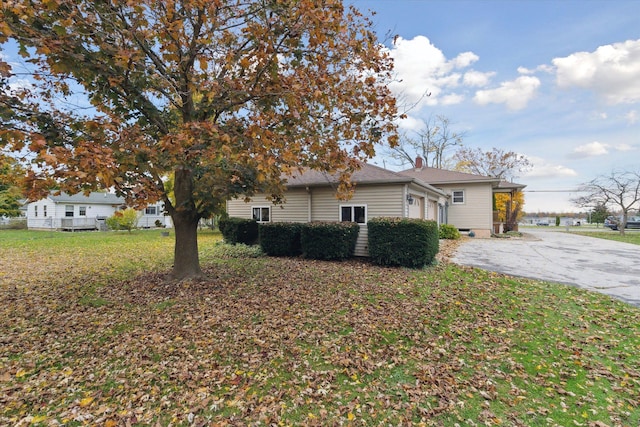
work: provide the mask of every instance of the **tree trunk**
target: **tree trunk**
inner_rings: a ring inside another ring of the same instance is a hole
[[[197,235],[197,231],[198,223],[200,218],[196,210],[193,200],[193,184],[191,171],[187,169],[177,169],[175,172],[174,191],[176,202],[170,213],[174,224],[176,240],[175,241],[173,275],[174,279],[181,280],[200,277],[202,273],[199,262]]]
[[[175,241],[174,257],[173,276],[176,280],[198,277],[202,275],[202,271],[200,267],[198,250],[197,233],[198,219],[194,219],[190,217],[184,217],[178,214],[172,217],[174,223],[176,240]]]

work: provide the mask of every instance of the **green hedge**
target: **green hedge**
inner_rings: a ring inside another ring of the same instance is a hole
[[[259,239],[261,248],[267,255],[274,256],[297,256],[302,253],[301,246],[301,230],[304,224],[296,223],[261,223],[259,226]]]
[[[439,227],[439,238],[442,239],[446,239],[455,240],[460,238],[461,237],[460,233],[456,227],[452,225],[448,224],[441,224]]]
[[[350,258],[354,256],[356,242],[359,231],[359,224],[351,222],[313,222],[305,224],[301,231],[301,245],[303,256],[307,258],[326,260],[342,260]]]
[[[256,243],[258,239],[258,224],[255,220],[251,219],[238,218],[234,217],[230,217],[228,218],[220,219],[219,224],[219,229],[226,243],[232,244],[236,244],[240,243],[248,245],[252,245]]]
[[[399,266],[413,268],[421,268],[426,265],[432,264],[439,249],[438,225],[435,221],[401,218],[374,218],[368,222],[368,237],[369,255],[373,263],[384,266]]]

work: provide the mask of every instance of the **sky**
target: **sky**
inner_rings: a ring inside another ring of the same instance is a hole
[[[406,100],[420,102],[399,125],[402,131],[415,132],[431,117],[442,115],[449,119],[452,130],[465,133],[463,145],[488,151],[495,147],[525,155],[533,165],[530,171],[519,174],[516,181],[525,185],[525,211],[529,213],[585,211],[570,201],[581,194],[575,191],[581,183],[622,170],[640,171],[640,1],[636,0],[471,0],[351,0],[358,9],[376,11],[372,19],[380,42],[385,44],[394,60],[398,81],[390,88]],[[387,160],[379,155],[373,162],[394,170]],[[432,93],[429,97],[420,97],[426,92]]]
[[[640,170],[640,0],[345,0],[363,11],[375,11],[372,21],[379,38],[394,59],[397,80],[390,88],[407,103],[418,103],[399,124],[401,131],[410,134],[420,130],[426,120],[440,115],[449,119],[451,131],[464,132],[464,146],[489,151],[495,147],[525,155],[534,166],[528,171],[519,175],[516,181],[525,185],[525,211],[529,213],[584,211],[570,200],[581,195],[575,191],[580,184],[615,171]],[[372,162],[396,171],[403,168],[379,154]],[[16,59],[15,51],[0,51],[5,59]],[[13,84],[22,84],[18,78]]]

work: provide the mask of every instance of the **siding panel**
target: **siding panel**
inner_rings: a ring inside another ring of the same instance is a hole
[[[456,190],[464,190],[465,194],[465,200],[464,204],[450,204],[448,212],[448,222],[459,229],[480,230],[492,230],[492,189],[490,184],[466,184],[463,186],[453,186],[443,187],[443,189],[449,192]]]

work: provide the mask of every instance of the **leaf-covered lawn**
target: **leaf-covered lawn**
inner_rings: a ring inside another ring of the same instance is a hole
[[[357,261],[338,263],[282,258],[246,258],[217,245],[217,235],[201,235],[202,260],[209,280],[172,285],[166,279],[173,239],[139,232],[132,235],[88,233],[75,236],[7,240],[0,234],[0,425],[378,425],[637,426],[640,422],[640,310],[609,298],[568,287],[512,278],[444,263],[421,271],[381,268]]]

